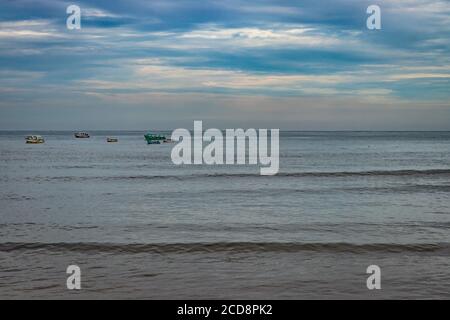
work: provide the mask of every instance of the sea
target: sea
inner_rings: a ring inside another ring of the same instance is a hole
[[[450,132],[316,132],[284,131],[280,133],[280,170],[276,176],[260,176],[260,165],[174,165],[171,160],[173,144],[147,145],[141,132],[122,131],[112,132],[90,131],[91,139],[75,139],[72,132],[32,132],[45,138],[45,144],[28,145],[23,138],[31,132],[2,131],[0,137],[0,299],[325,299],[450,299]],[[81,290],[67,289],[67,267],[75,264],[81,271]],[[368,266],[379,266],[380,289],[368,289]],[[106,137],[118,137],[118,143],[106,143]]]

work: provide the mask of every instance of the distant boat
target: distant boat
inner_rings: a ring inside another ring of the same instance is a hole
[[[115,138],[108,137],[107,140],[108,143],[115,143],[119,141],[117,140],[119,139]]]
[[[79,132],[74,134],[75,138],[90,138],[90,135],[88,133],[84,132]]]
[[[36,135],[26,136],[26,143],[29,144],[40,144],[45,142],[45,141],[42,136]]]
[[[145,135],[144,134],[145,140],[146,140],[148,144],[161,144],[161,141],[164,141],[168,139],[165,136],[161,135],[157,135],[149,133]]]

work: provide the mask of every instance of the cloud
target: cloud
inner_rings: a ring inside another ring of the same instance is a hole
[[[83,6],[82,15],[84,17],[104,18],[122,18],[123,16],[106,11],[101,9],[95,8],[84,8]]]
[[[0,21],[0,38],[9,38],[14,40],[24,38],[58,38],[63,36],[52,26],[52,21],[48,20],[20,20],[16,21]]]
[[[404,80],[415,79],[450,79],[450,73],[445,74],[443,73],[407,73],[403,74],[399,74],[387,77],[391,81]]]
[[[385,112],[382,106],[408,105],[437,106],[450,109],[450,2],[437,0],[382,1],[382,31],[370,31],[365,28],[366,8],[373,1],[357,0],[314,1],[264,0],[195,1],[191,0],[169,1],[165,0],[93,1],[78,1],[82,11],[82,30],[70,31],[65,26],[67,1],[40,1],[18,0],[5,2],[0,13],[0,84],[1,106],[27,108],[39,103],[71,108],[75,102],[66,102],[69,96],[82,105],[121,105],[125,116],[128,104],[145,106],[148,99],[163,96],[183,117],[196,110],[195,101],[199,101],[207,110],[207,102],[220,96],[221,108],[235,111],[237,101],[253,112],[256,120],[263,117],[257,113],[258,100],[264,112],[271,112],[287,101],[290,108],[296,108],[294,101],[330,107],[334,98],[337,108],[368,106],[373,110],[380,104],[380,112]],[[176,102],[187,107],[182,113],[176,106]],[[213,109],[225,119],[233,117]],[[226,107],[227,100],[233,106]],[[183,104],[190,98],[192,103]]]

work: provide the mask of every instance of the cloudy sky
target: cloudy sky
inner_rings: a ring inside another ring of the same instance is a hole
[[[130,130],[192,128],[194,120],[203,120],[206,127],[232,128],[241,127],[273,128],[307,130],[450,130],[450,1],[428,0],[398,0],[392,1],[338,0],[328,1],[306,0],[124,0],[64,1],[0,0],[0,129],[68,129],[126,129]],[[382,12],[382,30],[366,29],[367,7],[372,4],[380,5]],[[66,25],[66,7],[76,3],[81,9],[81,30],[67,30]]]

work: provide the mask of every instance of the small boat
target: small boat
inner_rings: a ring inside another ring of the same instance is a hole
[[[165,136],[161,135],[157,135],[149,133],[145,135],[144,134],[145,140],[146,140],[148,144],[161,144],[161,141],[164,141],[168,139]]]
[[[119,141],[117,140],[119,139],[115,138],[108,137],[107,140],[108,143],[115,143]]]
[[[26,143],[29,144],[40,144],[45,142],[45,141],[42,136],[36,135],[26,136]]]
[[[173,143],[174,141],[172,139],[168,138],[163,141],[165,143]]]
[[[74,134],[75,138],[90,138],[90,135],[88,133],[84,132],[79,132]]]

